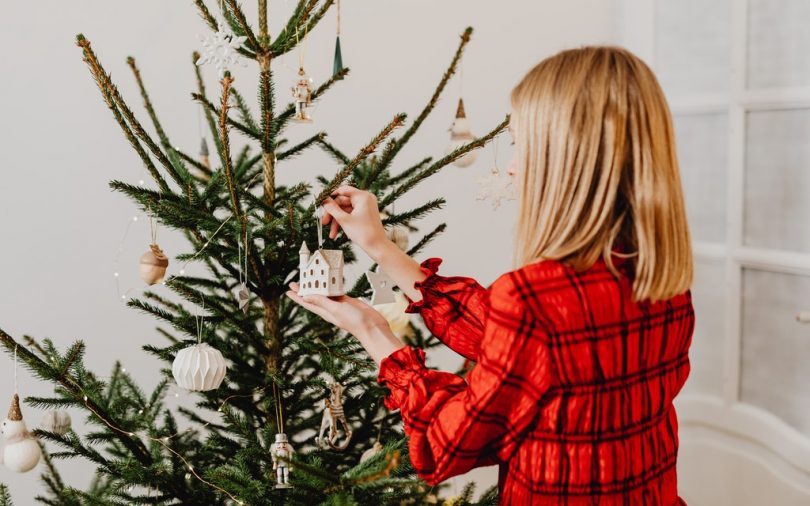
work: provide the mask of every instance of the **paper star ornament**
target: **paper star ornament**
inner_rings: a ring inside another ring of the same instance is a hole
[[[245,314],[249,311],[250,297],[250,293],[245,283],[241,283],[238,291],[237,292],[237,298],[239,307]]]
[[[365,273],[373,291],[370,303],[372,306],[382,304],[389,304],[396,301],[393,290],[394,286],[394,283],[385,273],[381,272],[368,271]]]

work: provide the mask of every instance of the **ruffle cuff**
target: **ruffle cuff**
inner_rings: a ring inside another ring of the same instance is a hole
[[[425,352],[421,349],[406,346],[392,353],[381,361],[377,382],[388,388],[389,392],[384,401],[386,407],[390,410],[395,410],[399,409],[408,396],[408,391],[413,382],[415,376],[422,376],[427,369],[425,365]]]
[[[418,301],[414,301],[406,296],[409,304],[405,311],[407,313],[418,313],[425,308],[429,308],[434,298],[442,294],[438,287],[444,278],[441,276],[437,275],[438,269],[442,262],[442,258],[429,258],[420,265],[420,270],[428,276],[423,280],[414,283],[414,287],[420,291],[422,295],[422,299]]]

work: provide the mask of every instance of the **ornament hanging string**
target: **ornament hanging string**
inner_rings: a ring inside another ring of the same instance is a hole
[[[316,208],[315,215],[317,222],[316,228],[317,232],[318,242],[318,248],[322,250],[324,241],[323,236],[323,232],[322,219],[324,215],[324,210],[322,206],[317,206]]]
[[[296,43],[299,44],[299,69],[303,69],[304,67],[305,58],[307,46],[307,40],[308,26],[306,26],[304,32],[303,41],[299,41],[299,29],[296,30]]]
[[[14,391],[15,395],[19,395],[18,386],[18,360],[17,349],[19,345],[15,344],[14,351],[14,372],[13,376],[14,380]]]
[[[337,24],[336,30],[336,34],[339,38],[340,34],[341,28],[341,0],[337,0],[336,4]]]

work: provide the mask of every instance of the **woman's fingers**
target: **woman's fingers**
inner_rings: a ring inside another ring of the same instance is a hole
[[[339,222],[343,221],[351,215],[342,209],[333,199],[327,197],[322,204],[327,213],[333,217]]]
[[[328,322],[335,324],[332,314],[321,306],[312,303],[299,296],[295,291],[290,290],[285,293],[292,300],[306,309],[316,314]]]
[[[336,189],[333,193],[333,195],[339,195],[344,196],[351,197],[358,194],[363,193],[363,191],[349,185],[343,185]]]
[[[329,236],[332,240],[336,239],[339,233],[339,225],[337,221],[333,220],[331,224],[331,226]]]

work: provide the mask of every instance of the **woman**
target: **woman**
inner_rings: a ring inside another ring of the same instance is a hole
[[[517,269],[502,276],[487,290],[469,278],[438,276],[439,259],[429,259],[420,266],[386,239],[373,195],[344,186],[323,204],[332,237],[341,229],[380,266],[412,301],[408,311],[420,313],[429,329],[451,348],[476,364],[465,378],[425,368],[423,351],[404,346],[372,308],[352,298],[299,297],[292,291],[287,294],[298,303],[356,336],[380,367],[379,381],[388,387],[387,407],[401,411],[414,468],[431,485],[478,466],[499,464],[501,504],[684,504],[677,494],[676,468],[678,425],[672,402],[689,373],[688,351],[695,320],[689,290],[693,267],[670,113],[662,92],[651,70],[629,51],[611,47],[588,47],[560,52],[536,65],[512,91],[511,131],[516,145],[515,175],[519,183],[519,213],[515,238]]]

